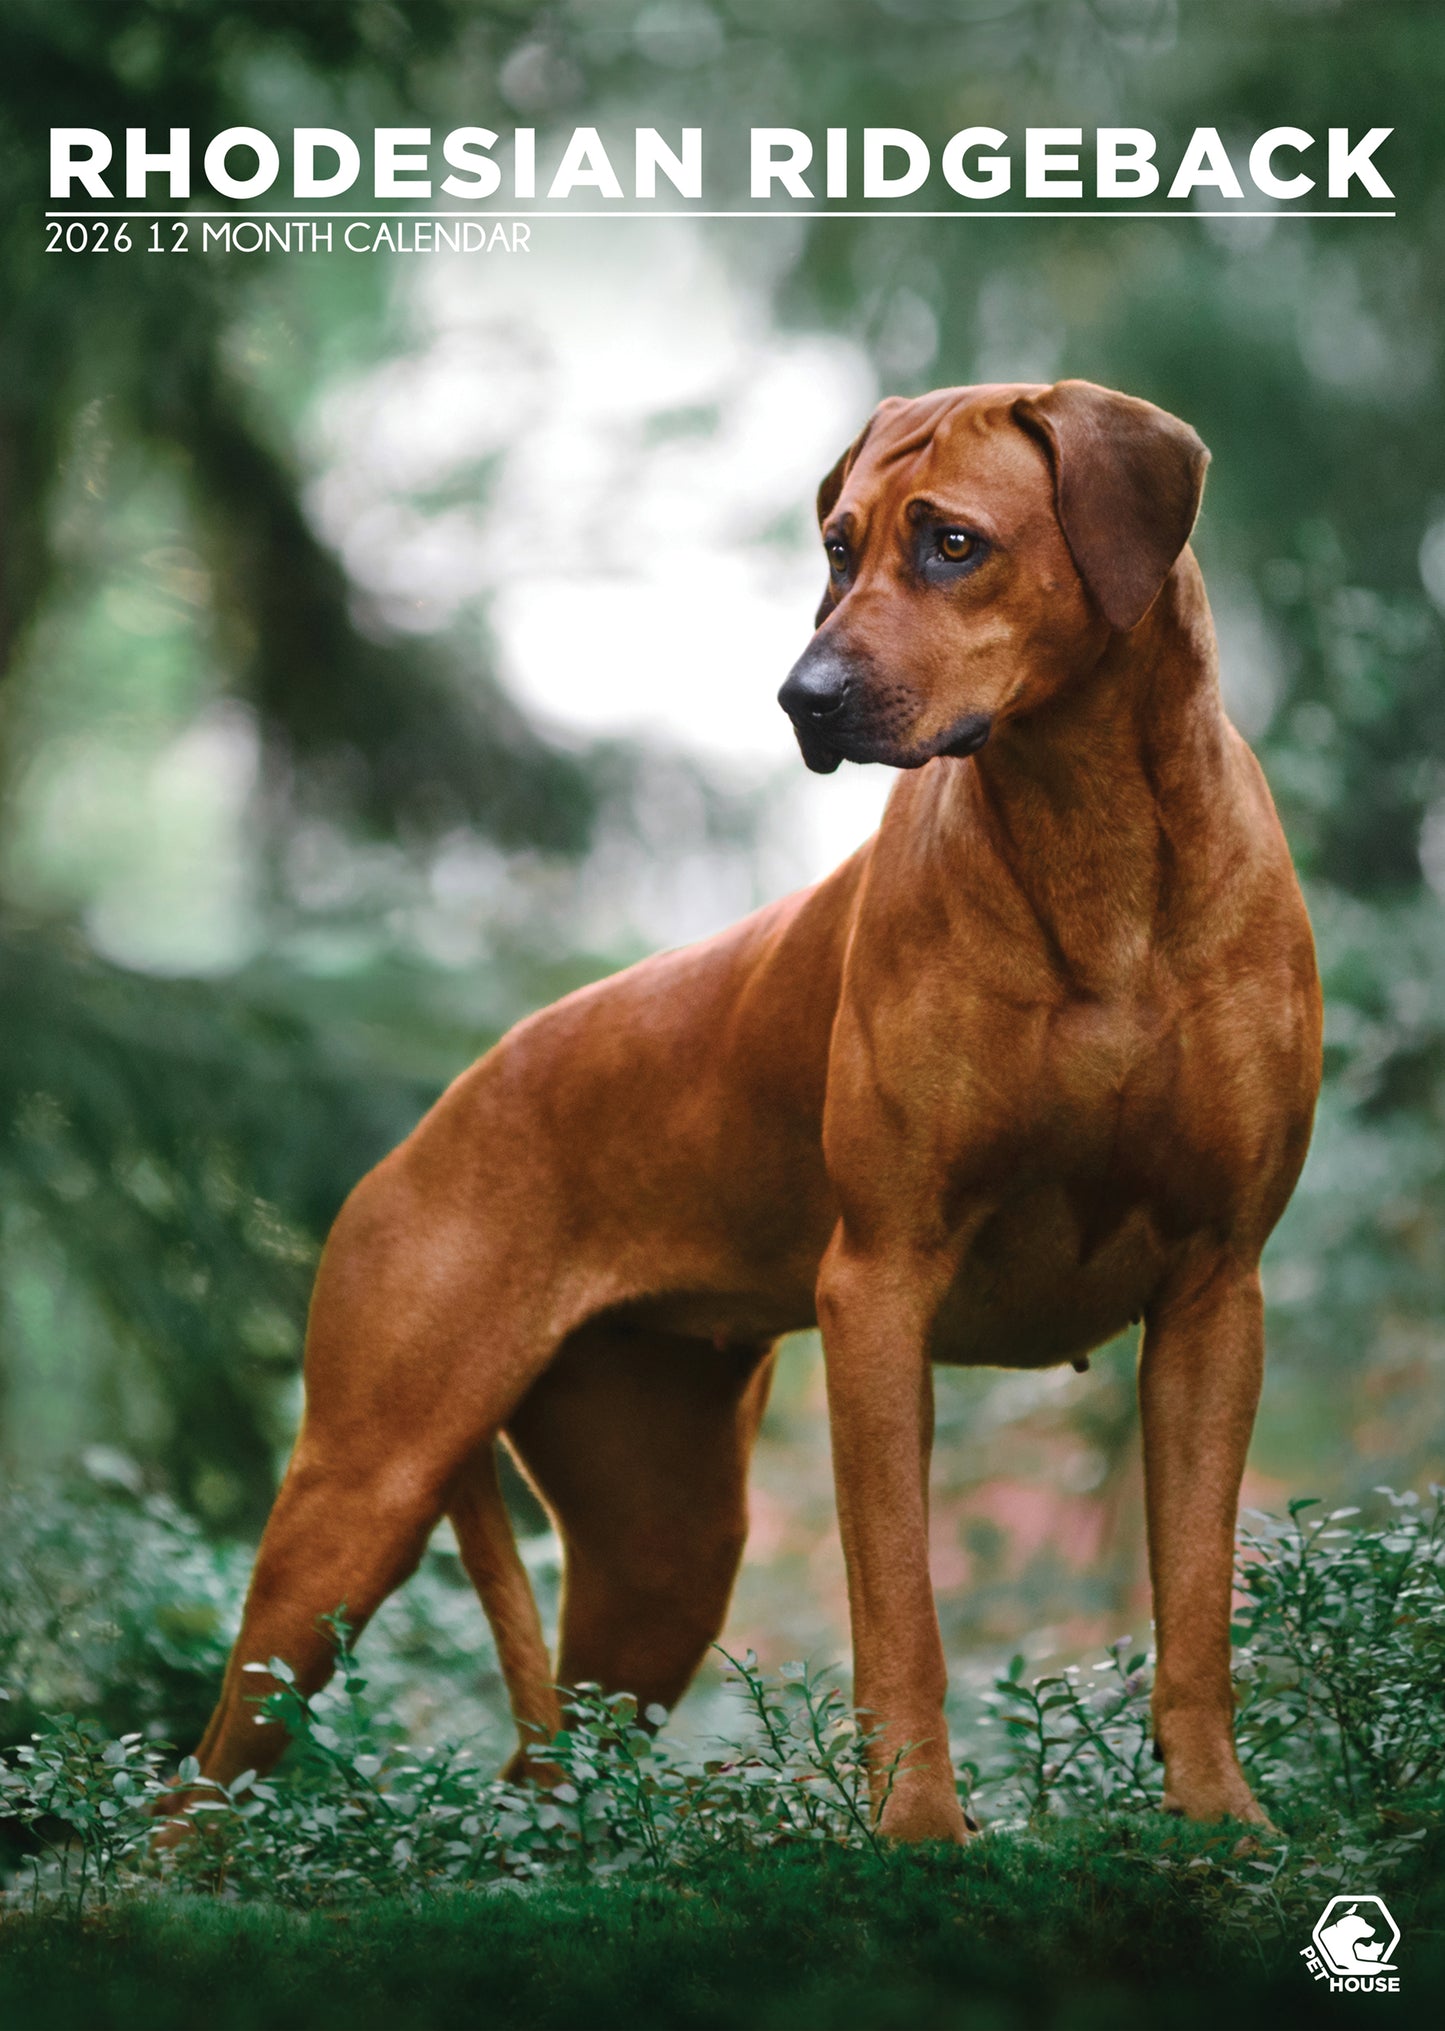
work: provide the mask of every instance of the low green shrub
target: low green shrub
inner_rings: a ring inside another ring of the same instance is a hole
[[[1392,1800],[1438,1782],[1445,1770],[1445,1495],[1436,1488],[1430,1510],[1412,1493],[1378,1489],[1392,1513],[1378,1528],[1359,1527],[1357,1508],[1337,1509],[1312,1522],[1305,1519],[1314,1502],[1294,1501],[1287,1525],[1262,1516],[1243,1534],[1241,1584],[1248,1603],[1238,1626],[1245,1645],[1243,1738],[1265,1788],[1287,1785],[1306,1773],[1352,1810],[1366,1805],[1385,1810]]]
[[[128,1889],[215,1890],[231,1900],[274,1899],[299,1908],[350,1904],[382,1894],[413,1901],[447,1893],[643,1875],[672,1881],[720,1856],[802,1847],[879,1850],[866,1773],[867,1733],[831,1676],[799,1663],[768,1679],[750,1655],[725,1661],[742,1716],[732,1739],[694,1751],[668,1737],[665,1713],[585,1687],[570,1694],[563,1731],[541,1751],[555,1782],[513,1785],[491,1775],[491,1760],[467,1745],[416,1746],[358,1664],[341,1611],[329,1620],[339,1667],[326,1693],[305,1696],[282,1659],[255,1664],[280,1685],[257,1704],[261,1715],[285,1721],[295,1745],[281,1776],[206,1786],[190,1758],[179,1767],[181,1783],[200,1786],[195,1838],[155,1857],[148,1814],[174,1777],[171,1753],[140,1731],[112,1737],[100,1719],[52,1716],[0,1760],[0,1812],[31,1841],[11,1898],[77,1910]],[[1149,1867],[1189,1871],[1191,1895],[1213,1900],[1225,1921],[1255,1922],[1370,1869],[1372,1881],[1401,1865],[1438,1822],[1445,1741],[1445,1507],[1438,1490],[1432,1507],[1387,1492],[1388,1517],[1371,1525],[1350,1509],[1310,1520],[1311,1502],[1293,1503],[1287,1522],[1255,1518],[1241,1540],[1237,1734],[1246,1770],[1283,1832],[1224,1830],[1150,1853]],[[1018,1658],[989,1691],[960,1781],[976,1815],[1017,1837],[1046,1841],[1085,1815],[1126,1829],[1161,1799],[1149,1720],[1150,1656],[1123,1640],[1089,1670],[1076,1667],[1029,1681]],[[155,1528],[181,1528],[161,1510]]]
[[[30,1903],[57,1902],[75,1911],[114,1892],[128,1867],[138,1882],[148,1868],[175,1886],[224,1888],[231,1897],[272,1897],[303,1907],[390,1892],[405,1895],[566,1875],[592,1880],[641,1869],[662,1875],[711,1855],[810,1842],[878,1849],[865,1760],[867,1738],[831,1677],[798,1663],[768,1681],[752,1656],[729,1663],[752,1724],[745,1739],[708,1760],[687,1754],[654,1731],[667,1715],[651,1708],[642,1726],[632,1699],[585,1686],[569,1694],[565,1726],[541,1753],[561,1778],[545,1787],[498,1780],[466,1749],[449,1744],[418,1751],[380,1723],[342,1617],[327,1618],[338,1650],[333,1686],[314,1699],[302,1693],[284,1659],[253,1667],[281,1683],[258,1703],[258,1716],[284,1721],[294,1742],[286,1777],[264,1781],[249,1771],[225,1788],[202,1779],[193,1757],[180,1763],[135,1733],[111,1742],[96,1724],[66,1716],[49,1723],[0,1763],[0,1809],[34,1832],[37,1842],[23,1873]],[[159,1861],[149,1855],[153,1810],[177,1778],[200,1793],[190,1812],[199,1834]]]
[[[1429,1508],[1414,1494],[1380,1489],[1390,1514],[1380,1525],[1361,1526],[1359,1508],[1340,1508],[1311,1519],[1317,1499],[1292,1501],[1286,1521],[1251,1512],[1239,1540],[1238,1588],[1243,1600],[1235,1621],[1236,1740],[1246,1775],[1269,1808],[1299,1804],[1383,1812],[1394,1800],[1437,1784],[1445,1770],[1445,1495],[1436,1488]],[[999,1747],[964,1764],[963,1779],[1008,1815],[1035,1822],[1052,1812],[1131,1810],[1160,1803],[1163,1775],[1155,1759],[1149,1710],[1153,1657],[1123,1637],[1088,1670],[1076,1666],[1026,1682],[1024,1657],[1017,1655],[984,1699],[978,1726],[999,1730]]]

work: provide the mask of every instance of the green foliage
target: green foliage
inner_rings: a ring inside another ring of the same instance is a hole
[[[22,1739],[49,1713],[77,1713],[115,1734],[138,1727],[147,1738],[195,1739],[210,1708],[235,1628],[250,1556],[244,1547],[218,1548],[206,1541],[198,1524],[162,1494],[139,1498],[99,1481],[67,1492],[46,1483],[0,1494],[0,1537],[7,1549],[0,1567],[0,1742]],[[122,1458],[100,1455],[93,1462],[99,1475],[128,1477],[134,1470]]]
[[[287,1434],[304,1307],[318,1245],[346,1186],[409,1128],[431,1091],[333,1030],[326,1034],[276,994],[193,982],[145,981],[92,955],[81,942],[0,920],[0,1008],[8,1043],[0,1079],[0,1190],[14,1343],[26,1338],[23,1305],[32,1284],[82,1290],[127,1360],[112,1356],[71,1442],[118,1441],[143,1451],[191,1506],[226,1524],[259,1520],[269,1500],[277,1451]],[[48,1310],[31,1332],[41,1373],[65,1353],[66,1333]]]
[[[283,1659],[259,1668],[281,1682],[259,1711],[286,1724],[296,1746],[294,1787],[245,1778],[196,1807],[207,1841],[181,1853],[181,1864],[255,1895],[284,1894],[299,1904],[385,1888],[403,1895],[506,1878],[519,1882],[565,1872],[596,1881],[638,1869],[659,1873],[691,1867],[718,1850],[757,1851],[804,1842],[879,1848],[865,1757],[868,1737],[830,1677],[798,1662],[767,1680],[752,1657],[731,1661],[730,1679],[741,1696],[746,1733],[700,1756],[656,1733],[669,1717],[657,1706],[638,1716],[635,1700],[585,1685],[567,1694],[564,1728],[533,1753],[546,1784],[511,1784],[486,1776],[471,1756],[450,1745],[419,1752],[377,1724],[342,1618],[329,1618],[337,1649],[337,1681],[319,1702],[303,1696]]]
[[[1163,1782],[1153,1761],[1149,1700],[1148,1654],[1140,1651],[1124,1662],[1133,1639],[1119,1639],[1088,1677],[1077,1665],[1030,1681],[1024,1679],[1025,1659],[1017,1653],[985,1699],[981,1726],[999,1725],[1007,1747],[995,1761],[967,1765],[965,1775],[980,1789],[990,1780],[1030,1822],[1054,1812],[1127,1810],[1160,1803]]]
[[[166,1860],[166,1879],[177,1886],[225,1885],[230,1895],[276,1898],[300,1906],[387,1893],[413,1897],[505,1879],[520,1883],[561,1873],[595,1880],[641,1868],[658,1874],[693,1866],[710,1853],[819,1842],[877,1849],[864,1755],[867,1737],[836,1688],[800,1663],[767,1682],[750,1657],[733,1668],[754,1724],[749,1736],[703,1762],[654,1733],[667,1715],[651,1708],[641,1726],[633,1700],[585,1686],[568,1695],[565,1728],[534,1753],[551,1781],[517,1785],[492,1777],[455,1744],[416,1750],[371,1708],[343,1618],[328,1618],[337,1648],[337,1679],[315,1700],[300,1691],[284,1659],[247,1667],[280,1683],[258,1703],[258,1716],[283,1721],[294,1739],[289,1779],[260,1780],[250,1771],[225,1788],[201,1779],[193,1758],[183,1759],[176,1780],[198,1792],[189,1814],[201,1833]],[[138,1855],[154,1825],[148,1816],[170,1787],[171,1758],[136,1732],[109,1743],[96,1724],[66,1715],[48,1721],[0,1767],[0,1796],[10,1817],[39,1832],[44,1854],[28,1858],[29,1892],[80,1905],[88,1889],[112,1891],[121,1862]],[[78,1878],[70,1863],[77,1843],[82,1857]]]
[[[41,1854],[29,1857],[35,1905],[44,1891],[66,1912],[79,1918],[89,1893],[101,1901],[116,1888],[122,1864],[144,1852],[151,1829],[143,1810],[156,1794],[155,1754],[136,1732],[109,1741],[97,1724],[62,1714],[13,1753],[13,1760],[0,1770],[0,1802],[8,1815],[34,1834]]]
[[[1236,1738],[1246,1775],[1266,1806],[1283,1817],[1303,1806],[1324,1812],[1387,1814],[1395,1802],[1436,1785],[1445,1769],[1445,1496],[1438,1489],[1428,1510],[1415,1494],[1381,1490],[1393,1512],[1385,1524],[1358,1526],[1356,1507],[1304,1522],[1311,1498],[1292,1503],[1287,1524],[1262,1516],[1241,1534],[1238,1584],[1244,1600],[1235,1628]],[[1028,1682],[1019,1655],[985,1698],[982,1724],[1000,1730],[1002,1747],[965,1767],[965,1778],[1006,1812],[1035,1824],[1054,1814],[1136,1809],[1160,1803],[1163,1774],[1154,1758],[1150,1706],[1152,1657],[1124,1637],[1089,1671],[1077,1666]]]
[[[25,512],[12,510],[0,602],[0,682],[7,676],[58,577],[71,597],[87,573],[52,512],[61,482],[80,452],[75,427],[100,413],[109,450],[139,448],[187,481],[197,535],[215,575],[214,646],[223,650],[231,687],[252,702],[268,732],[279,790],[289,763],[312,788],[321,777],[328,801],[381,828],[473,817],[504,839],[578,851],[600,804],[590,770],[540,738],[472,657],[465,685],[451,661],[414,639],[379,641],[356,621],[346,575],[301,512],[299,464],[236,361],[234,335],[249,293],[245,274],[229,263],[125,256],[109,261],[46,259],[34,206],[44,193],[45,121],[68,105],[111,134],[136,125],[191,128],[198,138],[238,123],[284,126],[298,104],[344,123],[347,94],[381,118],[409,102],[428,63],[445,54],[465,30],[484,44],[516,23],[515,11],[437,0],[401,12],[355,0],[316,0],[305,9],[192,0],[126,17],[102,0],[21,0],[6,13],[0,112],[0,196],[26,229],[7,235],[0,266],[9,312],[0,346],[0,463]]]
[[[1384,1528],[1347,1527],[1359,1511],[1348,1507],[1308,1521],[1312,1500],[1292,1502],[1288,1526],[1260,1517],[1258,1529],[1245,1532],[1241,1583],[1248,1600],[1240,1625],[1251,1667],[1244,1728],[1259,1761],[1277,1756],[1288,1771],[1292,1745],[1304,1741],[1330,1792],[1355,1809],[1367,1803],[1382,1811],[1392,1799],[1438,1781],[1445,1769],[1445,1492],[1436,1489],[1433,1509],[1423,1510],[1415,1493],[1380,1489],[1395,1513]]]
[[[306,1696],[281,1658],[247,1667],[273,1680],[257,1716],[283,1721],[295,1745],[282,1775],[209,1785],[188,1758],[178,1782],[195,1788],[195,1835],[159,1862],[146,1860],[147,1815],[173,1782],[170,1751],[134,1731],[112,1738],[90,1718],[49,1718],[0,1764],[5,1813],[39,1840],[18,1882],[26,1897],[78,1907],[159,1874],[162,1885],[306,1907],[390,1896],[416,1900],[461,1890],[646,1876],[671,1881],[723,1856],[805,1847],[881,1852],[864,1759],[869,1737],[828,1675],[794,1663],[768,1679],[750,1654],[727,1661],[742,1726],[726,1740],[692,1750],[665,1732],[666,1714],[586,1686],[569,1694],[563,1731],[533,1752],[542,1783],[505,1782],[468,1746],[418,1746],[370,1693],[341,1613],[330,1619],[338,1670],[327,1692]],[[1185,1855],[1153,1854],[1150,1867],[1185,1873],[1221,1924],[1251,1927],[1265,1910],[1277,1919],[1367,1866],[1372,1880],[1406,1866],[1436,1820],[1445,1761],[1445,1588],[1445,1506],[1392,1496],[1389,1520],[1370,1527],[1338,1514],[1318,1524],[1264,1524],[1242,1540],[1238,1740],[1247,1771],[1284,1832],[1202,1834]],[[960,1779],[974,1811],[995,1829],[1046,1839],[1081,1817],[1125,1827],[1150,1822],[1161,1788],[1151,1750],[1149,1658],[1120,1641],[1098,1665],[1027,1680],[1018,1658],[984,1703],[990,1748],[961,1766]],[[215,1629],[177,1652],[168,1645],[143,1575],[136,1600],[119,1599],[113,1668],[135,1683],[215,1654]],[[208,1581],[194,1538],[164,1505],[150,1505],[145,1530],[193,1558],[192,1588],[175,1603],[183,1617]],[[66,1528],[84,1527],[85,1512],[67,1511]]]

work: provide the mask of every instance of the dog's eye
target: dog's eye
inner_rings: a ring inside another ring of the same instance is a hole
[[[976,547],[976,539],[967,532],[960,529],[947,529],[940,532],[937,538],[937,552],[944,560],[952,563],[965,561],[972,555]]]
[[[825,543],[825,549],[831,572],[838,577],[845,574],[848,567],[848,553],[846,545],[838,540]]]

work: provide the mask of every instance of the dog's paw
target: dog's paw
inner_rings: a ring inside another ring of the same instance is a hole
[[[940,1841],[962,1846],[979,1834],[978,1826],[964,1810],[955,1792],[917,1787],[902,1793],[896,1791],[886,1804],[878,1829],[889,1842],[904,1844]]]
[[[1210,1823],[1233,1819],[1272,1835],[1278,1831],[1240,1776],[1238,1781],[1167,1789],[1160,1804],[1165,1815],[1198,1823]]]

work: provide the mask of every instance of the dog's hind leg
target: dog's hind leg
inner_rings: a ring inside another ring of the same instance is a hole
[[[594,1325],[575,1334],[523,1399],[508,1424],[508,1437],[559,1526],[565,1557],[557,1678],[564,1686],[592,1683],[670,1708],[684,1691],[723,1622],[746,1537],[746,1471],[771,1380],[771,1346],[764,1342],[719,1347],[703,1339]]]
[[[269,1673],[246,1670],[278,1658],[289,1666],[301,1691],[317,1692],[332,1674],[336,1647],[321,1618],[339,1612],[354,1635],[363,1629],[379,1605],[413,1571],[442,1508],[421,1473],[412,1478],[384,1456],[356,1456],[320,1446],[304,1434],[286,1475],[264,1532],[239,1634],[228,1665],[220,1699],[196,1754],[204,1776],[227,1784],[245,1769],[267,1770],[280,1755],[288,1738],[278,1724],[257,1725],[256,1702],[277,1688]]]
[[[535,1598],[521,1558],[498,1476],[495,1445],[481,1447],[456,1477],[447,1505],[465,1567],[483,1604],[493,1635],[520,1742],[515,1768],[525,1766],[527,1745],[548,1741],[561,1725],[560,1705]]]
[[[337,1220],[320,1265],[307,1335],[305,1413],[295,1449],[261,1544],[238,1638],[218,1706],[197,1753],[204,1776],[227,1783],[245,1769],[270,1767],[285,1746],[284,1729],[256,1724],[256,1702],[275,1686],[267,1673],[246,1673],[245,1666],[283,1659],[307,1693],[323,1686],[334,1664],[334,1645],[320,1619],[340,1609],[356,1632],[413,1570],[465,1464],[488,1446],[528,1384],[545,1364],[557,1337],[537,1308],[517,1294],[539,1282],[522,1239],[479,1235],[475,1208],[452,1201],[397,1154],[360,1184]],[[183,1793],[168,1808],[184,1809]]]

